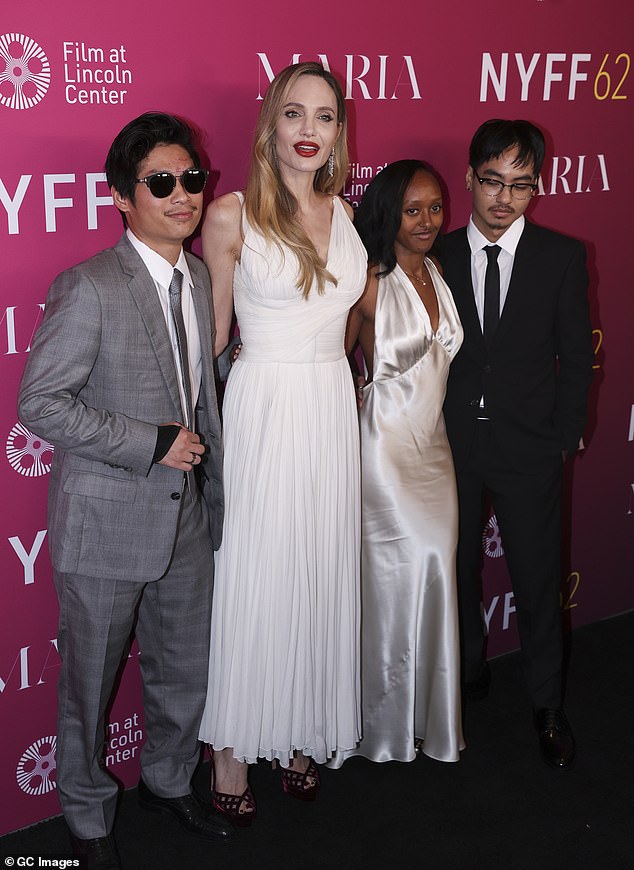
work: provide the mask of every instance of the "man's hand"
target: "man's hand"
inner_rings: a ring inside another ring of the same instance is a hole
[[[192,467],[200,463],[205,452],[205,448],[198,435],[181,426],[180,430],[177,436],[168,452],[159,462],[160,464],[186,472],[191,471]],[[181,425],[176,423],[169,424],[170,425]]]

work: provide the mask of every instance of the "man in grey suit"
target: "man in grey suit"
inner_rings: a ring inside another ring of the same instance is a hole
[[[191,792],[191,777],[199,759],[198,727],[205,699],[207,679],[213,551],[219,545],[222,525],[221,436],[212,368],[213,322],[209,276],[203,264],[181,248],[200,220],[206,171],[201,169],[189,127],[177,118],[148,112],[128,124],[113,141],[106,162],[107,180],[127,228],[117,245],[62,273],[50,287],[43,322],[35,338],[19,391],[19,419],[56,446],[49,489],[49,541],[60,610],[58,645],[62,663],[58,691],[57,788],[75,852],[84,867],[105,869],[121,867],[112,833],[118,789],[103,763],[106,708],[133,629],[140,645],[146,739],[140,757],[139,799],[143,807],[172,815],[191,832],[221,842],[231,835],[226,823]]]

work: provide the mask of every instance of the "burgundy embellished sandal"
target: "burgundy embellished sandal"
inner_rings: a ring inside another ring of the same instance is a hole
[[[220,792],[215,789],[214,747],[208,746],[211,760],[211,798],[213,807],[230,821],[236,827],[249,827],[255,818],[257,810],[254,796],[248,784],[242,794],[238,795]]]
[[[281,779],[284,792],[299,800],[307,802],[311,802],[316,799],[320,786],[320,775],[318,769],[312,758],[305,772],[300,772],[291,767],[287,768],[281,768]]]
[[[251,825],[256,815],[256,804],[254,796],[248,785],[244,792],[240,795],[236,795],[219,792],[214,789],[211,790],[212,805],[217,811],[223,815],[236,827],[247,827]]]

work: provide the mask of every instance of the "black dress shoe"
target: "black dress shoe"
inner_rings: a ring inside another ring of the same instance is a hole
[[[491,676],[489,664],[485,661],[482,666],[479,676],[475,680],[463,683],[463,697],[465,701],[475,701],[484,699],[488,694],[491,680]]]
[[[147,786],[144,781],[140,778],[138,789],[138,798],[140,806],[148,810],[174,816],[185,829],[198,836],[218,842],[228,842],[232,835],[232,825],[227,822],[210,806],[206,805],[193,793],[181,797],[171,798],[165,798],[155,795]]]
[[[576,750],[574,738],[569,724],[563,711],[559,709],[544,708],[535,712],[534,717],[534,722],[539,738],[541,753],[544,760],[551,767],[561,769],[567,768],[572,764]]]
[[[122,870],[122,866],[112,834],[104,837],[89,839],[80,839],[71,834],[70,838],[74,857],[79,858],[81,870]]]

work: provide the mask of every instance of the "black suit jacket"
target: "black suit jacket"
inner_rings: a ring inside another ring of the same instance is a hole
[[[465,227],[450,233],[442,240],[441,255],[445,278],[453,294],[464,330],[464,342],[451,367],[444,410],[448,433],[457,466],[466,461],[474,436],[480,398],[485,393],[492,431],[502,457],[511,467],[530,471],[551,462],[563,451],[574,452],[584,429],[588,388],[592,377],[593,351],[587,297],[587,277],[584,246],[578,241],[527,222],[516,250],[508,294],[492,344],[487,353],[477,313],[471,277],[471,253]]]

